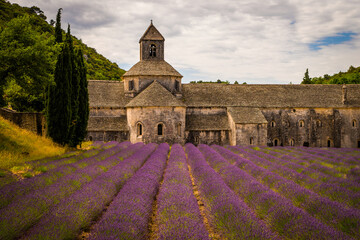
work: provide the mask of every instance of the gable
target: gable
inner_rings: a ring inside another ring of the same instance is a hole
[[[165,40],[163,36],[161,34],[155,27],[151,22],[150,26],[147,29],[141,38],[140,38],[139,42],[146,40],[158,40],[163,41]]]
[[[177,99],[166,89],[158,82],[155,80],[154,82],[149,85],[146,89],[141,92],[125,106],[128,107],[162,107],[166,106],[173,107],[181,106],[185,107],[186,105]]]

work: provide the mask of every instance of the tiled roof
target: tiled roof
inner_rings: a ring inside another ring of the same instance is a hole
[[[126,116],[117,117],[99,116],[90,116],[88,122],[88,126],[87,130],[90,131],[128,131],[127,120]]]
[[[170,65],[170,64],[163,60],[141,60],[128,70],[123,76],[123,77],[134,76],[172,76],[181,77],[183,76]]]
[[[89,80],[88,83],[89,101],[90,107],[111,107],[115,108],[119,107],[123,107],[129,102],[129,98],[125,97],[124,92],[124,86],[123,82],[115,81],[93,80]]]
[[[206,115],[198,115],[192,114],[190,115],[186,115],[186,131],[196,130],[200,131],[213,130],[230,130],[229,121],[228,122],[228,117],[226,114]]]
[[[229,114],[230,112],[231,117],[235,123],[255,124],[260,123],[267,123],[267,121],[262,113],[258,108],[238,107],[227,107]]]
[[[146,89],[141,92],[125,106],[128,107],[152,107],[171,106],[175,107],[176,106],[181,106],[185,107],[186,105],[184,103],[177,99],[166,89],[165,89],[159,82],[155,81],[149,85]]]
[[[296,85],[292,84],[284,85],[255,85],[249,84],[243,85],[227,84],[205,83],[195,84],[182,84],[182,90],[184,102],[188,107],[203,107],[222,106],[255,107],[259,108],[270,107],[274,108],[299,107],[311,108],[320,107],[360,107],[360,84],[347,85],[347,105],[342,104],[342,85]]]
[[[143,40],[160,40],[164,41],[165,40],[163,36],[161,34],[152,23],[151,23],[143,35],[140,39],[139,42],[141,42]]]

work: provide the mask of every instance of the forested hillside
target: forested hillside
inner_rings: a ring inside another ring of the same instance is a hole
[[[46,21],[47,17],[44,14],[42,10],[35,6],[31,7],[22,7],[17,4],[12,4],[4,0],[0,0],[0,107],[10,105],[14,110],[21,111],[35,111],[39,112],[44,111],[47,87],[53,84],[55,66],[62,44],[56,43],[54,35],[55,31],[54,24],[55,20]],[[97,53],[95,49],[89,47],[76,37],[72,36],[74,47],[82,50],[87,70],[87,79],[108,80],[115,80],[120,81],[125,71],[101,55]],[[63,37],[65,38],[65,31],[62,30]],[[63,30],[68,26],[62,26]]]
[[[317,77],[311,78],[310,79],[308,69],[305,73],[305,75],[303,79],[302,84],[360,84],[360,66],[356,67],[350,66],[347,72],[340,72],[335,74],[331,76],[327,74],[326,74],[322,77],[323,76]]]
[[[119,68],[117,64],[110,61],[100,54],[96,52],[96,49],[89,47],[80,40],[73,36],[74,40],[74,45],[80,47],[84,54],[86,60],[87,74],[87,79],[108,80],[120,80],[121,76],[126,72],[123,69]],[[7,23],[13,19],[25,15],[30,15],[34,17],[31,23],[34,26],[41,32],[54,33],[54,28],[52,25],[55,23],[51,19],[49,24],[46,20],[47,18],[42,10],[35,6],[31,7],[31,8],[19,6],[18,4],[12,4],[4,0],[0,0],[0,30],[4,29]],[[55,18],[55,16],[50,16],[48,17]],[[62,27],[66,29],[66,26]]]

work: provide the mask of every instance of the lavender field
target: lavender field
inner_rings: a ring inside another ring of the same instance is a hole
[[[95,148],[79,155],[50,161],[39,161],[32,163],[34,168],[41,168],[43,173],[31,178],[7,184],[0,188],[0,239],[195,239],[360,239],[360,149],[350,149],[287,147],[252,147],[205,145],[195,146],[191,144],[181,145],[131,143],[127,142],[94,143]]]

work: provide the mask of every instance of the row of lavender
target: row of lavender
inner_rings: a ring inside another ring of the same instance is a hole
[[[15,183],[0,189],[1,194],[0,223],[0,239],[11,239],[16,238],[22,235],[31,227],[65,200],[74,201],[72,194],[75,194],[89,184],[95,179],[117,166],[125,163],[134,164],[127,158],[142,148],[142,143],[130,145],[130,143],[124,142],[109,148],[105,148],[96,155],[89,158],[81,159],[74,163],[61,166],[50,171],[28,180]],[[92,192],[92,197],[96,197],[96,192]],[[138,155],[143,155],[141,150]],[[129,173],[125,173],[127,179]]]
[[[255,154],[251,154],[242,147],[227,147],[233,151],[231,151],[218,146],[213,146],[226,160],[248,173],[263,185],[284,197],[292,201],[293,205],[304,210],[309,214],[329,226],[356,238],[360,238],[360,211],[356,208],[352,208],[348,206],[332,200],[319,194],[311,189],[310,186],[302,186],[300,183],[302,178],[306,178],[306,175],[297,172],[285,167],[280,164],[276,164],[268,160],[266,156],[260,157]]]
[[[315,154],[310,154],[304,151],[302,152],[302,156],[293,156],[288,154],[281,157],[274,156],[271,151],[267,153],[263,151],[256,151],[250,148],[230,147],[235,151],[244,154],[249,159],[250,159],[260,166],[270,168],[274,172],[303,186],[310,189],[315,192],[334,201],[348,205],[348,206],[360,209],[360,183],[345,178],[341,175],[337,177],[336,170],[333,168],[323,166],[317,163],[322,161],[326,157]],[[316,158],[316,162],[309,164],[306,168],[306,163],[311,161]]]
[[[0,193],[8,195],[0,199],[0,239],[11,239],[20,237],[24,239],[72,239],[77,237],[82,230],[87,229],[87,236],[91,239],[217,239],[346,239],[359,238],[359,211],[325,197],[302,185],[300,181],[286,178],[291,174],[300,173],[291,169],[292,161],[296,162],[297,158],[289,159],[284,163],[284,154],[266,149],[260,153],[249,148],[230,147],[227,149],[222,147],[201,145],[198,148],[188,143],[184,148],[176,144],[172,146],[170,153],[168,144],[131,144],[126,142],[119,144],[109,144],[87,158],[67,159],[57,160],[52,163],[52,170],[29,180],[0,189]],[[280,168],[285,174],[276,170],[275,166]],[[203,205],[203,211],[199,211],[199,205]],[[193,195],[198,190],[198,196]],[[99,220],[93,225],[95,219]]]

